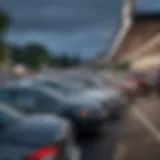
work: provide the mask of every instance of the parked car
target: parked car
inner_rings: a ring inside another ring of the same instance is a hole
[[[104,82],[97,78],[98,79],[88,79],[85,81],[70,81],[57,81],[59,82],[53,81],[44,81],[43,84],[53,89],[53,90],[60,91],[69,99],[74,99],[75,101],[81,99],[81,101],[87,99],[91,101],[95,101],[101,103],[101,107],[102,107],[109,113],[111,118],[113,117],[116,118],[120,117],[125,108],[129,105],[128,100],[126,96],[121,90],[112,88],[112,87],[106,85],[105,82]]]
[[[79,131],[85,131],[83,132],[92,131],[98,131],[101,127],[103,124],[106,117],[108,116],[106,111],[99,106],[100,104],[95,101],[91,101],[86,99],[83,100],[79,99],[76,100],[72,99],[67,99],[63,96],[57,92],[55,92],[51,89],[43,86],[37,85],[9,85],[2,88],[0,88],[0,100],[6,101],[12,104],[14,104],[26,112],[31,113],[54,113],[61,116],[65,117],[72,121],[75,128]]]
[[[116,89],[122,90],[127,97],[128,98],[128,102],[131,104],[136,100],[138,92],[139,92],[139,88],[138,84],[134,82],[128,78],[127,74],[121,74],[123,73],[118,74],[117,72],[116,76],[112,77],[112,79],[110,80],[112,83],[112,87],[114,88],[118,88]]]
[[[27,115],[18,111],[15,107],[11,106],[11,105],[0,102],[0,160],[6,160],[4,159],[13,160],[32,160],[49,159],[62,160],[66,159],[71,160],[72,156],[73,141],[72,138],[72,130],[69,122],[63,119],[53,115],[52,116],[48,115]]]
[[[68,102],[75,103],[76,106],[78,104],[76,103],[81,103],[92,104],[93,102],[97,104],[98,103],[99,105],[104,111],[106,115],[106,120],[109,120],[113,118],[119,119],[124,111],[125,108],[129,105],[128,101],[128,97],[124,94],[122,90],[116,88],[110,87],[110,85],[106,85],[105,81],[97,77],[92,77],[92,80],[88,77],[77,78],[80,76],[74,77],[67,76],[67,78],[63,77],[63,79],[54,79],[54,80],[47,77],[42,77],[35,80],[31,79],[21,80],[22,81],[17,83],[25,85],[28,84],[34,85],[38,85],[42,86],[43,85],[48,87],[52,89],[53,91],[58,93],[65,98]]]
[[[160,94],[160,71],[159,70],[157,71],[153,73],[152,73],[150,77],[151,77],[150,81],[152,86],[153,91],[155,91],[159,96]]]
[[[140,95],[149,95],[151,93],[152,87],[149,77],[145,74],[143,73],[131,73],[128,78],[129,81],[136,84],[138,87],[139,96]]]

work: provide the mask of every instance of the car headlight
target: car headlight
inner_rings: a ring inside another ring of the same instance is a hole
[[[89,113],[88,114],[88,110],[85,109],[81,109],[79,113],[80,116],[83,117],[87,117]]]
[[[90,110],[85,109],[81,109],[79,112],[80,117],[85,117],[83,118],[88,117],[95,117],[96,115],[96,117],[100,115],[103,115],[105,113],[103,112],[102,114],[102,111],[98,109],[88,109]]]

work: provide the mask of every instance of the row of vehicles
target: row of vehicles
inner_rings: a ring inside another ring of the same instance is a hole
[[[105,76],[113,82],[113,86],[116,86],[117,88],[121,88],[126,94],[130,100],[130,101],[134,101],[137,97],[142,96],[147,96],[154,91],[155,91],[155,88],[157,88],[159,83],[159,80],[157,80],[157,76],[155,75],[148,74],[144,73],[124,72],[126,73],[120,73],[112,74],[111,78],[108,78],[111,76]]]
[[[125,110],[131,103],[131,98],[135,93],[134,87],[130,87],[121,83],[113,82],[111,84],[107,78],[101,75],[97,75],[88,73],[88,75],[75,74],[58,76],[44,75],[34,77],[17,79],[9,81],[6,85],[0,87],[0,160],[8,159],[11,160],[44,160],[48,159],[57,160],[72,160],[72,153],[74,146],[74,136],[83,132],[92,134],[100,131],[103,125],[109,122],[113,119],[120,119]]]

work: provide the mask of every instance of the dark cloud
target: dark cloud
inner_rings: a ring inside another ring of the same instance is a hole
[[[18,21],[18,20],[13,23],[12,28],[14,30],[18,30],[18,31],[22,30],[22,31],[30,29],[35,30],[48,30],[56,32],[66,33],[71,32],[82,31],[86,30],[90,28],[93,30],[94,29],[106,28],[110,26],[111,27],[117,23],[118,22],[114,20],[100,21],[96,21],[92,19],[84,18],[77,18],[76,20],[70,19],[59,19],[57,18],[53,20],[55,21],[49,21],[46,19],[43,20],[43,21],[39,19],[28,20],[24,20]]]
[[[14,2],[9,0],[1,0],[1,6],[7,10],[12,16],[13,20],[12,26],[13,28],[18,30],[23,29],[51,29],[57,31],[62,31],[69,30],[69,31],[82,29],[87,27],[102,26],[111,23],[111,21],[116,21],[121,9],[122,0],[111,0],[113,1],[105,0],[100,0],[96,1],[90,0],[83,0],[79,1],[73,0],[59,0],[55,1],[47,0],[34,0],[30,1],[20,0],[14,0]]]
[[[115,32],[119,26],[121,11],[123,0],[11,0],[1,0],[0,7],[4,8],[11,15],[12,21],[11,29],[7,37],[8,41],[17,43],[22,45],[28,42],[32,41],[36,41],[40,42],[44,44],[52,51],[63,52],[63,51],[70,52],[82,53],[85,57],[89,57],[94,54],[109,47],[110,41],[115,34]]]
[[[160,9],[160,0],[138,0],[137,3],[137,11],[158,11],[159,13]]]

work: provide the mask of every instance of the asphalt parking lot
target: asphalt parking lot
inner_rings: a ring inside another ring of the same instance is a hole
[[[141,98],[137,100],[137,102],[128,109],[125,114],[121,121],[115,121],[111,123],[106,125],[103,129],[103,134],[97,137],[93,136],[87,136],[80,139],[77,143],[79,147],[80,151],[80,160],[90,160],[88,159],[97,160],[136,160],[160,160],[160,117],[159,119],[160,111],[160,106],[159,108],[160,100],[155,94],[151,96],[146,98]]]
[[[160,101],[159,97],[155,94],[153,94],[145,98],[138,98],[134,104],[126,110],[124,116],[121,120],[110,122],[112,123],[106,123],[102,129],[102,133],[98,136],[92,135],[86,135],[82,136],[77,140],[75,148],[73,150],[73,154],[71,160],[129,160],[160,160],[160,154],[159,152],[160,148],[160,117],[159,119],[160,111],[160,106],[159,108]]]
[[[125,115],[124,119],[121,123],[121,133],[120,133],[118,141],[116,142],[115,159],[116,160],[152,160],[159,160],[160,158],[160,152],[159,154],[160,146],[160,117],[159,119],[160,111],[159,105],[160,103],[159,99],[156,95],[152,95],[152,96],[142,99],[138,99],[136,103],[129,109],[127,114]]]
[[[92,135],[84,137],[79,139],[78,144],[80,146],[81,152],[81,159],[84,160],[90,160],[88,159],[96,160],[100,160],[98,159],[104,160],[109,159],[109,160],[114,158],[115,147],[117,139],[119,127],[120,126],[118,122],[116,123],[114,122],[105,126],[103,129],[102,135],[96,136]]]

